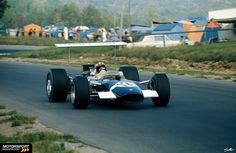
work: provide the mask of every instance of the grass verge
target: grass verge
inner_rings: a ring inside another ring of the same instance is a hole
[[[218,43],[201,45],[191,46],[182,45],[173,47],[159,48],[134,48],[130,49],[126,48],[121,48],[120,50],[109,47],[91,47],[71,48],[71,65],[76,66],[80,66],[87,63],[96,63],[100,61],[106,63],[109,67],[117,69],[117,67],[125,65],[135,65],[141,70],[147,71],[172,73],[193,75],[199,77],[208,78],[223,79],[227,79],[236,80],[236,42],[225,42],[223,43]],[[7,57],[17,61],[24,61],[49,64],[67,65],[68,61],[68,50],[61,48],[56,48],[52,46],[49,48],[37,51],[27,52],[18,52],[11,55]],[[51,45],[55,43],[59,43],[63,40],[52,40]],[[34,39],[32,38],[23,38],[28,44],[31,41],[26,39]],[[1,55],[0,60],[4,58],[7,58]],[[41,41],[36,39],[32,43],[39,41]]]
[[[25,45],[42,46],[54,46],[55,43],[75,42],[79,42],[77,41],[67,41],[63,39],[55,38],[49,38],[41,37],[43,38],[26,37],[14,37],[0,36],[0,45]]]
[[[119,57],[134,58],[145,59],[154,62],[159,61],[165,59],[174,59],[192,62],[204,62],[209,61],[216,62],[220,61],[229,62],[236,62],[236,42],[228,42],[226,43],[222,43],[206,45],[196,46],[190,46],[182,45],[174,47],[160,48],[134,48],[130,49],[126,48],[122,48],[121,50],[117,51],[116,56]],[[32,52],[19,52],[11,55],[10,57],[18,57],[33,58],[56,59],[66,58],[68,55],[67,49],[57,48],[53,47],[49,47],[49,48],[38,51]],[[75,48],[71,49],[71,57],[78,57],[82,55],[85,56],[100,56],[104,55],[110,57],[114,55],[114,51],[112,47],[84,47],[80,48]],[[142,64],[144,63],[139,63]]]
[[[211,61],[216,62],[221,61],[232,62],[236,62],[236,43],[234,42],[224,42],[226,43],[221,43],[209,44],[194,46],[181,45],[173,47],[159,48],[142,48],[128,49],[124,49],[119,52],[118,56],[131,58],[132,57],[140,58],[144,59],[148,59],[151,61],[156,61],[164,59],[176,59],[185,61],[196,62],[200,62]]]
[[[21,115],[14,111],[8,109],[4,106],[0,104],[0,143],[31,143],[33,147],[33,153],[47,153],[45,152],[53,153],[106,153],[105,151],[86,145],[82,143],[75,137],[71,135],[65,134],[52,129],[50,129],[43,125],[34,117],[29,117]]]

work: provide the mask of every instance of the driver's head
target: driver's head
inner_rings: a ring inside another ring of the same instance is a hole
[[[108,71],[107,70],[107,69],[104,63],[100,62],[96,64],[95,67],[97,73],[98,73],[102,70]]]

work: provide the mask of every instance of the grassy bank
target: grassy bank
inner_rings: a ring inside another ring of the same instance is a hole
[[[218,43],[201,45],[193,46],[180,45],[175,47],[157,48],[153,47],[154,48],[131,48],[133,49],[123,48],[119,52],[118,50],[116,56],[121,57],[147,59],[151,61],[156,61],[164,59],[175,59],[194,62],[200,62],[211,61],[216,62],[221,61],[232,62],[236,62],[236,42],[227,42],[223,43]],[[67,57],[67,49],[61,49],[53,47],[55,43],[74,43],[79,41],[66,41],[62,39],[48,38],[37,38],[27,37],[29,38],[21,37],[0,37],[0,44],[19,45],[24,45],[47,46],[51,46],[50,48],[43,50],[30,53],[17,53],[12,55],[12,57],[27,57],[51,59],[58,59]],[[72,49],[72,55],[76,57],[83,55],[93,56],[93,54],[97,55],[101,55],[103,54],[107,56],[113,56],[113,47],[84,47],[80,48]]]
[[[0,143],[31,143],[33,147],[33,152],[36,153],[106,153],[105,151],[85,145],[72,135],[64,134],[55,130],[48,128],[40,123],[35,117],[28,117],[20,114],[14,111],[8,109],[4,106],[0,104]]]
[[[18,52],[13,54],[8,57],[12,57],[15,58],[17,57],[28,58],[32,58],[51,59],[63,59],[68,58],[68,49],[63,48],[49,47],[47,49],[31,52]],[[77,58],[81,56],[97,56],[101,55],[112,56],[112,51],[111,53],[112,48],[110,47],[100,48],[102,47],[84,47],[82,48],[71,48],[71,57],[73,58]]]
[[[119,56],[131,58],[132,57],[143,58],[148,59],[152,61],[155,61],[165,59],[176,59],[185,61],[198,62],[212,61],[215,62],[222,61],[231,62],[235,62],[236,60],[236,42],[228,42],[224,43],[220,43],[201,45],[196,46],[192,46],[180,45],[175,47],[159,48],[144,48],[128,49],[124,49],[117,55]]]
[[[221,61],[228,62],[236,62],[236,42],[227,42],[225,43],[220,43],[204,45],[196,46],[190,46],[182,45],[174,47],[160,48],[134,48],[130,49],[126,48],[122,48],[121,50],[117,50],[116,57],[136,58],[143,59],[151,61],[156,61],[166,59],[174,59],[193,62],[204,62],[208,61],[217,62]],[[32,52],[23,52],[14,54],[10,57],[21,57],[28,58],[26,57],[35,58],[54,59],[58,59],[67,58],[68,54],[67,49],[58,48],[52,47],[46,48],[48,49]],[[98,56],[99,59],[102,56],[107,56],[112,57],[114,54],[114,49],[111,47],[84,47],[80,48],[71,48],[72,59],[81,56]],[[30,44],[34,46],[34,43]],[[58,43],[63,43],[61,42],[55,42]],[[54,41],[51,45],[55,43]],[[42,44],[45,42],[41,42]],[[25,43],[28,44],[30,43]]]
[[[67,41],[61,38],[62,39],[56,38],[47,38],[43,37],[43,38],[25,37],[8,37],[0,36],[0,46],[1,44],[4,45],[26,45],[43,46],[54,46],[55,43],[59,43],[72,42],[79,42],[77,41]]]
[[[116,68],[122,65],[136,65],[139,69],[144,70],[156,72],[163,71],[168,73],[187,74],[194,75],[198,77],[206,77],[217,76],[216,79],[231,79],[236,80],[236,42],[227,42],[223,43],[219,43],[191,46],[181,45],[173,47],[161,48],[135,48],[129,49],[124,47],[119,50],[117,48],[116,53],[113,47],[93,47],[71,48],[71,64],[75,66],[79,66],[86,63],[95,63],[99,61],[102,61],[108,65],[109,67]],[[54,43],[61,43],[65,41],[61,40],[56,40],[57,42],[53,39],[49,48],[42,50],[31,52],[20,52],[13,54],[7,57],[14,58],[18,58],[30,59],[30,62],[35,61],[40,62],[36,59],[42,60],[41,63],[54,64],[60,64],[64,65],[67,64],[68,53],[67,49],[60,48],[56,48],[52,46]],[[36,41],[40,42],[42,40],[38,39],[31,42],[30,38],[24,38],[27,43],[33,45]],[[9,37],[9,41],[11,40]],[[41,43],[43,44],[43,40]]]

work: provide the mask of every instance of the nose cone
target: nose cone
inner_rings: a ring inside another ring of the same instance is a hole
[[[118,99],[125,103],[138,103],[143,102],[144,97],[141,89],[140,88],[140,87],[133,83],[129,83],[131,84],[124,86],[120,85],[121,86],[116,86],[116,87],[112,89],[112,92],[117,96],[117,100]]]

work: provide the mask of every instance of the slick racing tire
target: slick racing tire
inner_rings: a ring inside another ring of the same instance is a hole
[[[139,76],[139,74],[137,68],[134,66],[122,66],[124,67],[120,67],[119,70],[120,71],[122,71],[124,75],[127,80],[140,81]]]
[[[51,70],[47,73],[46,86],[46,91],[48,98],[50,102],[65,102],[67,97],[68,91],[68,85],[69,79],[65,70],[63,69],[49,69]]]
[[[78,76],[73,80],[73,82],[71,88],[71,98],[72,106],[73,104],[74,108],[79,109],[86,109],[88,107],[90,100],[90,90],[89,83],[86,77]]]
[[[166,74],[155,74],[152,78],[149,85],[149,89],[154,90],[156,90],[159,96],[159,97],[152,98],[152,100],[155,106],[167,106],[169,102],[170,96],[170,85],[168,77],[167,78]]]

